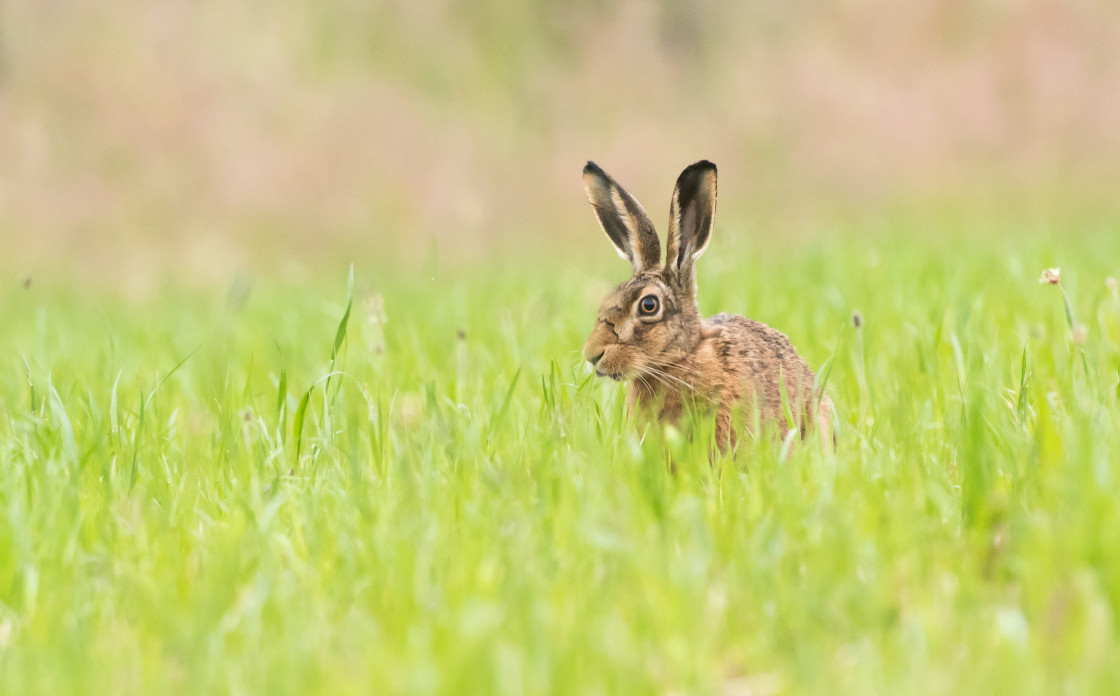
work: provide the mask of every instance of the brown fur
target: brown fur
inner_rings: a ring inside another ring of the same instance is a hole
[[[697,305],[694,263],[708,243],[715,210],[716,168],[709,162],[698,162],[683,171],[674,190],[665,264],[659,264],[659,242],[647,215],[639,204],[592,162],[583,171],[588,197],[612,243],[634,265],[634,276],[614,289],[602,302],[594,329],[585,344],[583,354],[600,375],[631,382],[629,400],[632,409],[651,408],[662,421],[676,423],[688,405],[715,407],[717,444],[725,451],[737,439],[735,412],[743,414],[742,422],[775,423],[784,438],[789,428],[782,404],[782,386],[795,425],[803,438],[815,419],[824,447],[834,443],[831,428],[832,402],[822,393],[814,410],[813,373],[784,334],[759,322],[737,315],[721,314],[702,320]],[[645,313],[640,305],[652,296],[658,305],[657,312]]]

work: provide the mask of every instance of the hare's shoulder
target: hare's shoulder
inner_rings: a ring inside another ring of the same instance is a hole
[[[801,359],[788,337],[783,333],[761,322],[739,315],[727,313],[719,313],[704,321],[705,333],[711,335],[718,353],[724,358],[734,358]]]

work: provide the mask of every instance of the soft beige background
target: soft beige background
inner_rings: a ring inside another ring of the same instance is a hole
[[[308,263],[342,254],[408,258],[436,244],[468,259],[510,249],[573,248],[598,235],[585,209],[578,175],[584,160],[594,158],[642,199],[660,224],[676,172],[700,156],[716,160],[721,169],[721,215],[752,219],[773,235],[828,234],[837,215],[857,220],[897,206],[917,210],[949,205],[990,211],[1057,210],[1109,204],[1120,190],[1120,3],[1103,0],[979,1],[701,2],[430,0],[379,2],[348,0],[144,1],[140,0],[4,1],[0,12],[0,250],[16,268],[60,262],[92,274],[167,273],[205,278],[272,263]]]

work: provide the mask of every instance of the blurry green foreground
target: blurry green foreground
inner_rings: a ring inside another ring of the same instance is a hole
[[[1111,694],[1120,676],[1120,508],[1120,304],[1112,281],[1119,236],[1066,249],[961,235],[937,245],[882,240],[799,246],[759,264],[745,245],[701,263],[703,309],[742,311],[783,328],[815,367],[831,360],[829,388],[841,414],[837,453],[798,446],[783,463],[774,442],[745,442],[735,456],[709,461],[703,427],[693,442],[673,431],[637,431],[624,415],[622,386],[588,378],[577,353],[602,288],[625,271],[609,260],[587,272],[565,265],[404,274],[358,267],[348,320],[345,270],[300,284],[238,282],[221,292],[169,290],[140,302],[49,282],[5,288],[0,326],[0,671],[6,693],[535,694]],[[1039,285],[1039,272],[1054,259],[1062,264],[1062,285]]]

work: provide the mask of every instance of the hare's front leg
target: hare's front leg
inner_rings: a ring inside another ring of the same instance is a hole
[[[737,435],[732,425],[732,409],[733,405],[730,401],[724,400],[719,405],[716,416],[715,427],[715,431],[716,443],[721,453],[726,454],[729,448],[733,447],[737,441]]]
[[[683,405],[679,396],[674,392],[668,392],[665,395],[658,414],[658,420],[663,423],[670,424],[675,426],[679,423],[683,410]]]

